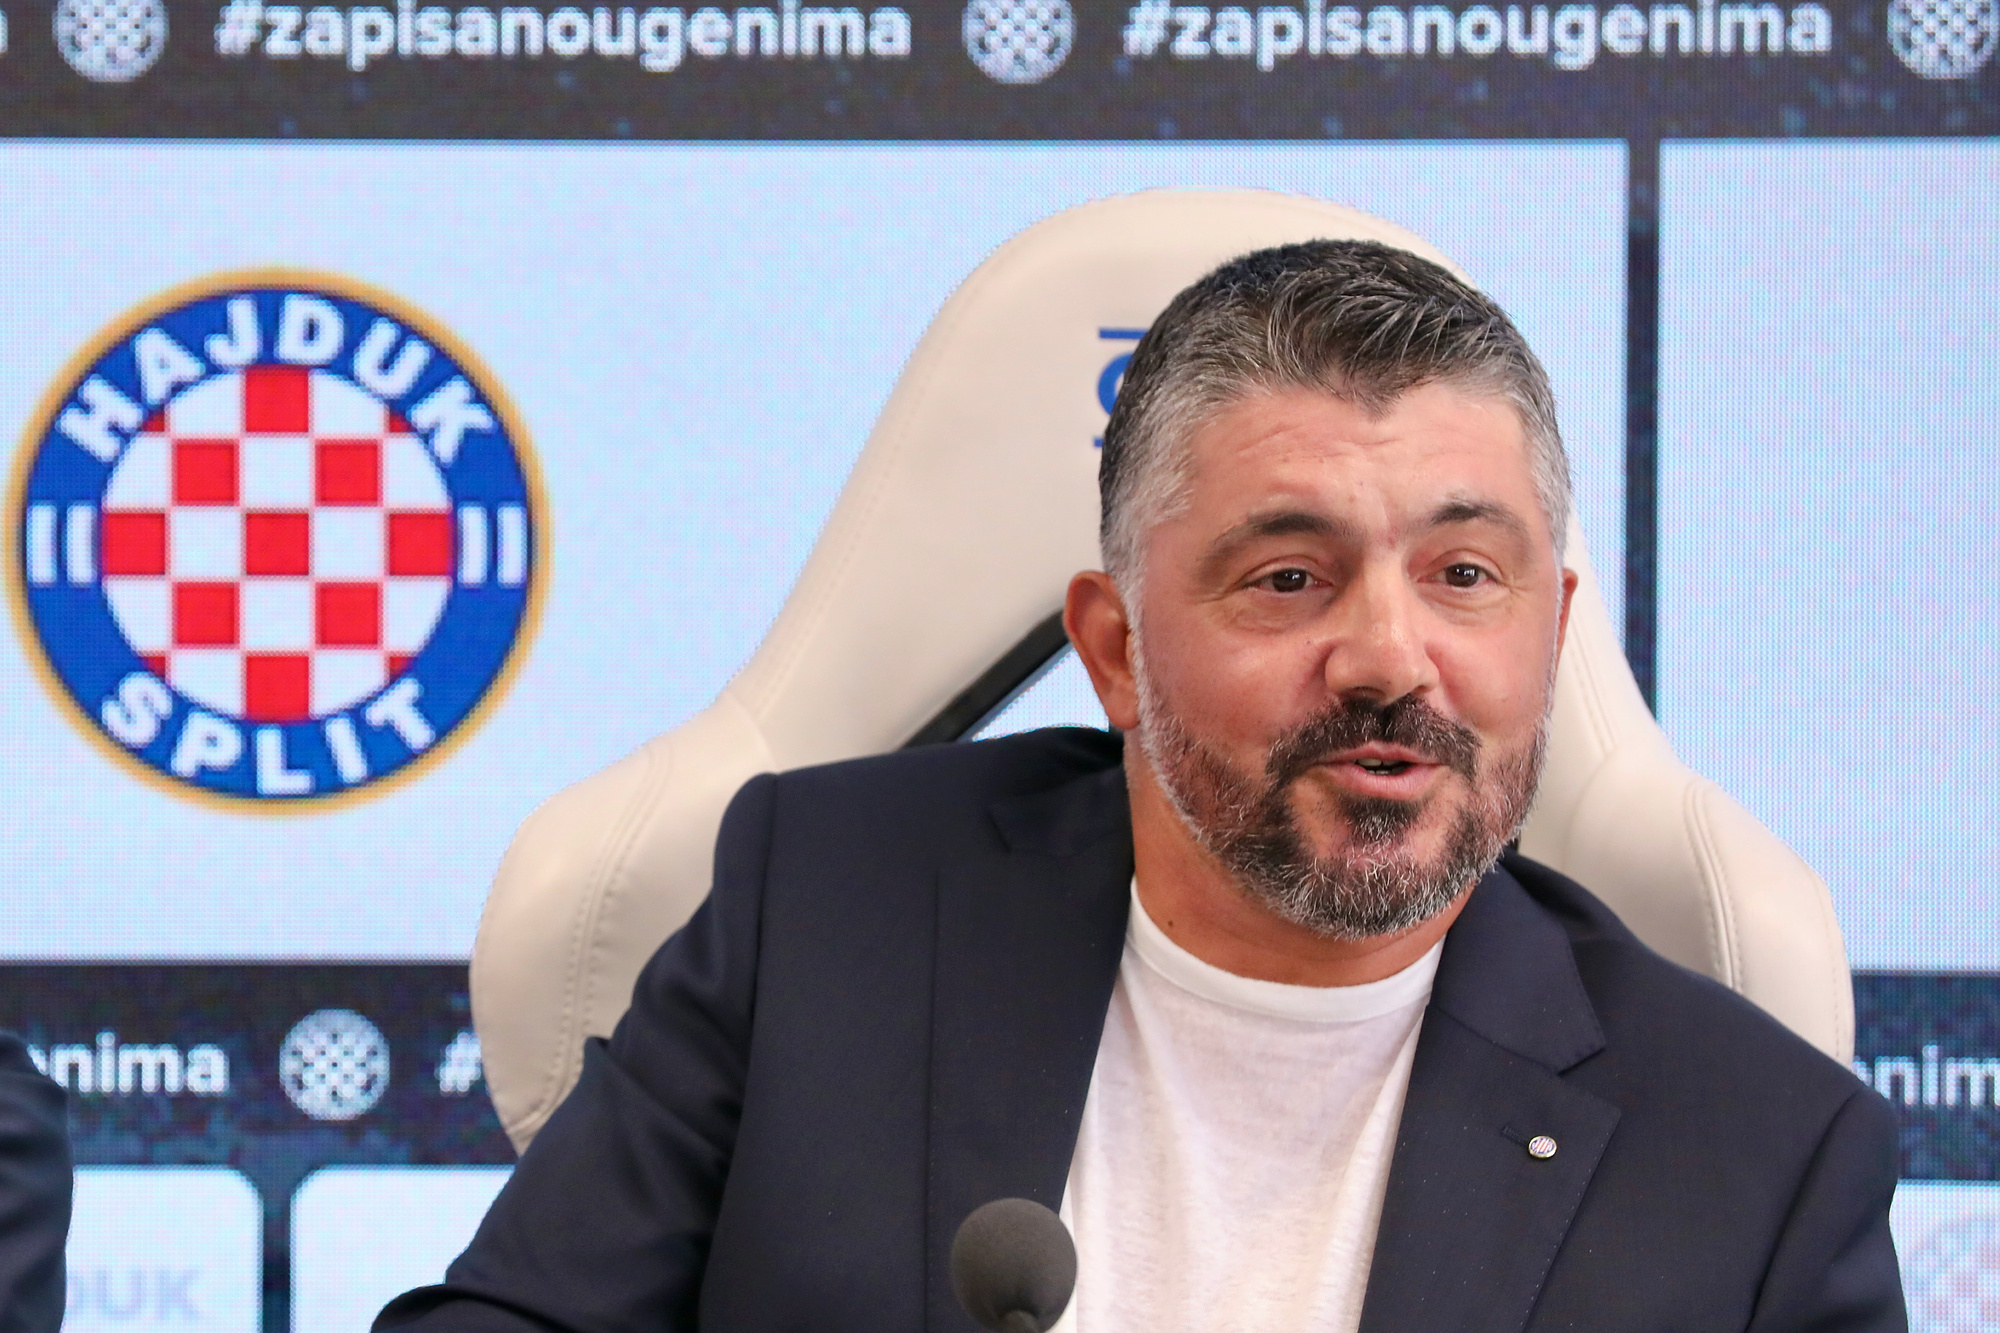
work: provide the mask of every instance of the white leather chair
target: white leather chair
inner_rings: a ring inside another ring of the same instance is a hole
[[[948,300],[910,359],[786,605],[755,654],[709,708],[606,770],[552,797],[522,827],[496,876],[471,961],[472,1004],[491,1092],[507,1133],[524,1148],[577,1078],[585,1037],[610,1033],[644,962],[708,892],[713,840],[727,799],[751,775],[893,749],[916,738],[953,739],[1062,645],[1057,614],[1071,573],[1098,564],[1095,440],[1106,421],[1098,384],[1113,357],[1132,346],[1105,331],[1144,329],[1175,292],[1224,259],[1263,246],[1317,237],[1374,238],[1449,264],[1423,240],[1378,219],[1322,202],[1256,192],[1160,192],[1106,200],[1051,217],[1001,246]],[[1827,1053],[1845,1062],[1853,1044],[1850,980],[1828,893],[1813,871],[1717,787],[1681,765],[1638,694],[1600,597],[1580,531],[1571,526],[1568,561],[1581,577],[1557,684],[1547,775],[1521,848],[1591,887],[1658,951],[1741,992]]]

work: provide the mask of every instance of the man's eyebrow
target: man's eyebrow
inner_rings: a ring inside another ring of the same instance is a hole
[[[1338,539],[1351,533],[1351,525],[1330,515],[1306,509],[1284,508],[1256,513],[1227,529],[1211,543],[1200,564],[1202,576],[1214,576],[1243,546],[1260,539],[1300,535],[1329,539]]]
[[[1495,524],[1524,540],[1532,535],[1528,523],[1511,508],[1497,501],[1460,497],[1448,500],[1432,511],[1424,526],[1431,529],[1465,523],[1486,522]]]

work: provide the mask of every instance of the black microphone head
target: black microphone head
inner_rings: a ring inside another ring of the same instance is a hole
[[[951,1280],[959,1302],[977,1323],[998,1333],[1045,1333],[1060,1317],[1073,1296],[1078,1261],[1070,1234],[1055,1213],[1035,1202],[1015,1197],[991,1201],[972,1212],[958,1230],[950,1254]]]

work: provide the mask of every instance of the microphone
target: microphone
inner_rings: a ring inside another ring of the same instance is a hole
[[[995,1333],[1046,1333],[1070,1303],[1077,1277],[1077,1256],[1071,1236],[1056,1214],[1038,1203],[1018,1197],[991,1201],[972,1212],[961,1225],[951,1247],[950,1266],[953,1289],[961,1305],[976,1322]]]

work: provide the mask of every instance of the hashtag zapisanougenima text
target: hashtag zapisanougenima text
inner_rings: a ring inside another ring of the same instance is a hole
[[[268,5],[259,0],[229,0],[220,10],[214,36],[216,53],[230,58],[337,59],[358,73],[383,60],[601,59],[632,60],[648,72],[663,73],[679,68],[686,59],[897,60],[910,56],[912,35],[910,15],[900,8],[813,7],[786,0],[776,6],[722,8],[557,8],[421,5],[405,0],[395,5],[313,6]]]
[[[1239,59],[1267,72],[1295,59],[1378,57],[1505,57],[1543,60],[1570,72],[1591,67],[1603,54],[1619,57],[1823,56],[1831,52],[1834,28],[1831,12],[1822,4],[1728,3],[1700,0],[1691,3],[1523,5],[1474,4],[1460,9],[1439,5],[1352,7],[1315,0],[1305,6],[1219,7],[1184,5],[1165,0],[1142,0],[1128,10],[1122,44],[1128,58],[1184,61]]]

